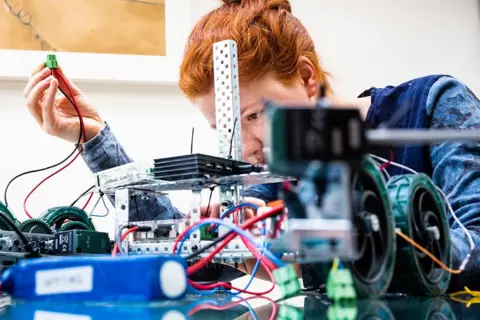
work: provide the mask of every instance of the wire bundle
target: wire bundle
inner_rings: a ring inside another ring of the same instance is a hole
[[[24,212],[30,219],[32,217],[27,208],[27,202],[31,195],[45,182],[68,167],[78,158],[82,151],[81,143],[86,141],[85,140],[86,133],[83,118],[77,104],[71,87],[69,83],[65,78],[60,70],[56,69],[51,69],[51,74],[64,84],[67,89],[67,94],[59,85],[59,89],[65,97],[73,106],[78,116],[80,124],[80,131],[77,143],[73,151],[63,160],[53,165],[38,169],[27,171],[19,174],[10,180],[5,189],[4,198],[5,205],[8,207],[8,201],[7,196],[10,185],[17,179],[25,175],[33,173],[42,172],[59,166],[70,160],[70,161],[63,166],[40,181],[26,196],[23,203]]]
[[[250,234],[246,231],[259,222],[269,218],[284,214],[284,205],[281,204],[271,208],[266,212],[260,215],[255,216],[245,221],[242,225],[236,226],[220,219],[214,219],[208,218],[188,227],[185,231],[176,238],[173,248],[173,254],[179,255],[183,247],[184,243],[191,233],[206,225],[222,226],[231,230],[224,235],[214,240],[208,245],[203,247],[185,258],[191,261],[202,253],[215,246],[215,249],[206,257],[201,259],[187,268],[187,274],[191,276],[212,261],[216,255],[234,239],[237,235],[257,260],[252,271],[251,278],[244,288],[238,288],[231,285],[230,283],[220,282],[212,284],[201,284],[193,281],[189,281],[192,291],[201,295],[209,295],[217,292],[220,290],[232,295],[238,295],[242,293],[260,296],[272,292],[275,287],[275,281],[272,271],[279,267],[285,266],[285,263],[274,255],[268,248],[267,244],[258,245]],[[272,283],[272,287],[262,292],[253,292],[248,290],[261,265],[264,268]],[[139,226],[129,226],[129,229],[117,239],[112,255],[115,256],[121,248],[121,242],[126,239],[129,235],[139,230]],[[253,204],[243,203],[223,213],[221,218],[225,218],[230,214],[236,212],[243,207],[250,207],[257,208]],[[266,230],[264,225],[262,233],[266,237]]]

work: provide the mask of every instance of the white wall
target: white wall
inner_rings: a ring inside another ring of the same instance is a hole
[[[307,26],[315,40],[325,66],[335,77],[334,87],[339,95],[352,98],[368,87],[400,83],[414,77],[434,73],[445,73],[452,74],[470,85],[475,92],[480,94],[480,24],[478,2],[474,0],[369,0],[359,2],[343,0],[330,1],[292,0],[293,10]],[[196,123],[197,131],[195,143],[197,151],[215,153],[214,134],[205,126],[200,130],[200,124],[204,124],[176,88],[156,86],[89,84],[79,84],[113,128],[117,136],[132,157],[136,159],[160,157],[189,152],[189,141],[192,124]],[[15,82],[0,82],[0,138],[2,148],[0,172],[0,192],[9,179],[18,172],[53,163],[66,156],[73,146],[44,134],[28,114],[21,96],[25,83]],[[93,182],[82,160],[48,182],[34,194],[29,203],[29,207],[34,216],[51,206],[68,204]],[[10,190],[10,203],[20,219],[24,219],[22,201],[28,190],[36,184],[45,174],[35,174],[23,178],[15,183]],[[201,16],[220,2],[216,0],[190,0],[192,4],[191,20],[195,21]],[[113,215],[95,222],[100,230],[111,230]],[[176,204],[186,210],[189,204],[178,196],[173,198]],[[165,139],[173,134],[176,139]],[[36,65],[39,61],[31,61],[32,66]]]

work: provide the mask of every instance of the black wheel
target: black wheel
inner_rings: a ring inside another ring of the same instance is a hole
[[[19,227],[20,231],[27,233],[46,234],[53,234],[52,230],[49,225],[45,222],[41,220],[37,219],[29,219],[20,224]]]
[[[422,173],[415,175],[405,175],[394,177],[390,182],[388,186],[389,193],[392,199],[395,218],[401,232],[431,253],[446,265],[450,267],[452,262],[450,239],[450,231],[444,203],[430,178]],[[440,295],[446,292],[452,275],[443,269],[428,256],[403,239],[398,236],[397,243],[397,264],[395,270],[395,275],[391,291],[400,292],[412,295]]]
[[[363,163],[363,169],[354,174],[352,181],[352,189],[354,193],[354,223],[357,230],[357,236],[358,260],[346,264],[352,273],[357,293],[361,297],[377,297],[383,294],[388,290],[393,276],[396,256],[395,225],[391,204],[384,179],[375,162],[367,157]]]
[[[356,243],[357,241],[358,260],[351,262],[344,262],[345,266],[351,270],[357,294],[359,298],[369,298],[381,296],[388,290],[393,276],[396,256],[395,223],[390,200],[384,179],[375,162],[368,157],[363,162],[362,170],[354,174],[352,178],[354,224],[357,230]],[[326,283],[329,271],[332,265],[331,263],[323,263],[316,266],[315,271],[315,276],[322,283]]]

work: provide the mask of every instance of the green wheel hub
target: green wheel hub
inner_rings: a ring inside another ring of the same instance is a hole
[[[393,211],[395,216],[396,224],[404,234],[431,253],[446,265],[451,266],[452,258],[450,240],[450,231],[444,203],[432,180],[424,174],[403,175],[392,178],[388,185],[388,190],[393,203]],[[446,292],[452,275],[444,270],[429,257],[414,247],[403,239],[399,238],[397,242],[397,261],[394,279],[392,283],[391,291],[401,292],[412,295],[440,295]]]
[[[81,230],[91,230],[87,224],[77,221],[70,221],[62,225],[58,231],[62,231]]]
[[[76,207],[65,206],[67,207],[55,207],[48,210],[42,215],[40,219],[47,223],[48,225],[56,230],[58,230],[64,225],[66,220],[73,221],[81,222],[88,226],[89,230],[96,230],[92,222],[88,217],[84,210]]]
[[[358,260],[351,262],[344,262],[345,266],[351,270],[357,295],[361,298],[376,297],[385,293],[389,288],[394,272],[396,253],[395,221],[393,216],[391,202],[387,190],[385,181],[377,165],[370,157],[366,157],[362,164],[362,169],[353,174],[352,180],[354,224],[357,230],[357,243],[359,255]],[[321,283],[325,283],[332,263],[321,263],[316,268],[316,272]]]
[[[49,225],[43,221],[38,219],[29,219],[20,224],[19,227],[20,231],[24,232],[25,233],[48,234],[53,234],[53,232]]]

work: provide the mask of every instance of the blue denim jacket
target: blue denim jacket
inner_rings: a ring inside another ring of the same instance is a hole
[[[371,96],[372,102],[366,120],[369,125],[375,126],[389,120],[398,108],[411,105],[408,112],[396,122],[395,128],[406,128],[465,129],[480,128],[480,102],[466,86],[450,76],[435,75],[416,79],[394,87],[372,88],[364,92],[361,96]],[[428,147],[408,146],[397,148],[394,153],[395,161],[431,176],[436,184],[446,193],[460,221],[472,232],[476,245],[480,245],[480,144],[471,142],[444,143]],[[83,157],[90,169],[96,172],[128,163],[132,161],[116,139],[108,124],[98,135],[84,145]],[[136,198],[131,201],[130,219],[134,221],[177,218],[184,215],[170,203],[167,197],[160,196],[149,198]],[[470,249],[466,238],[459,226],[450,218],[454,268],[458,266]],[[480,277],[475,276],[480,269],[480,256],[476,248],[465,272],[458,277],[453,278],[454,286],[472,285],[473,277],[480,285]],[[276,199],[278,186],[273,184],[252,186],[245,191],[245,196],[255,197],[268,201]],[[242,274],[228,267],[222,274],[222,280],[232,279]],[[390,174],[394,175],[403,173],[398,168],[389,167]]]

